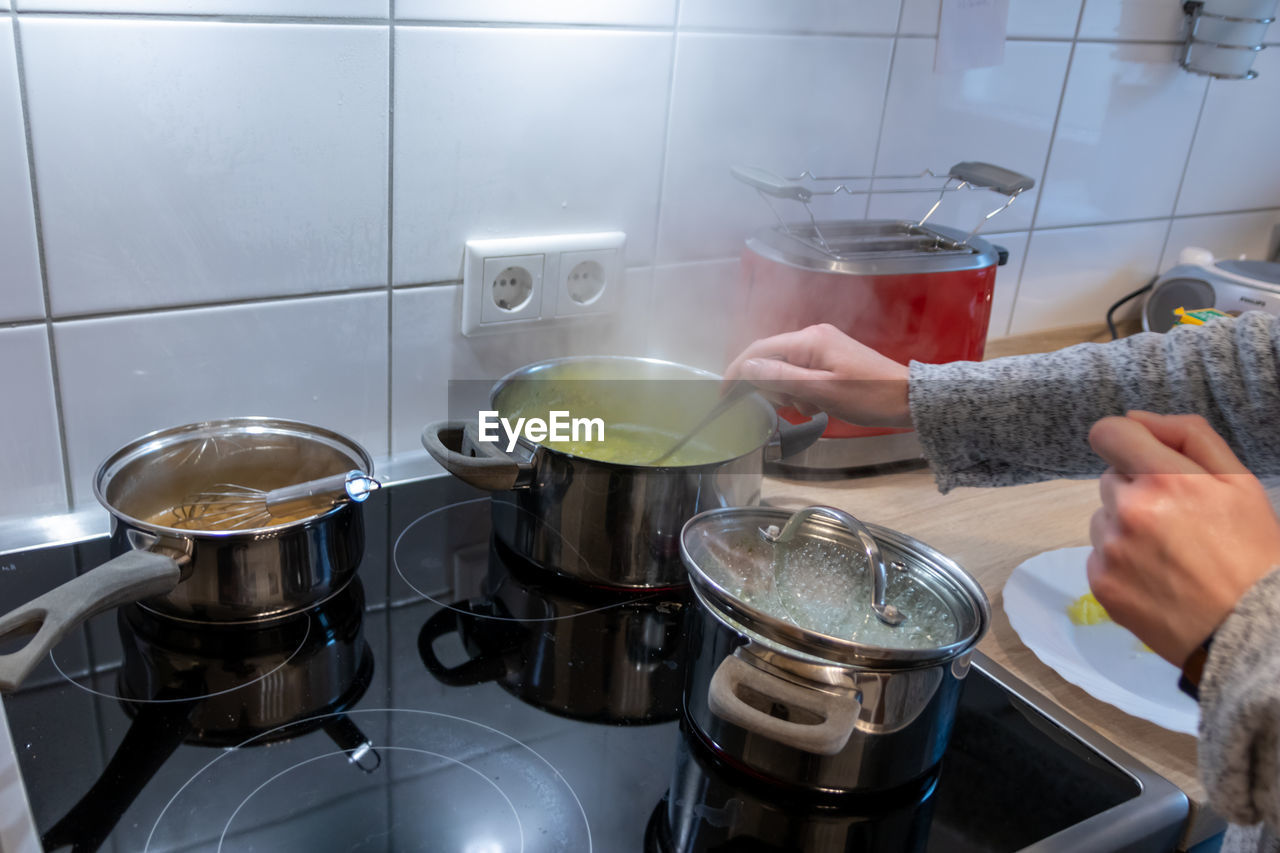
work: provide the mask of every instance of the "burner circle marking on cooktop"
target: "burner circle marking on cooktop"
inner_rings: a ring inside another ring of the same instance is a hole
[[[495,791],[505,802],[516,825],[520,853],[524,852],[524,828],[515,805],[498,784],[467,763],[443,754],[436,752],[405,747],[381,746],[375,748],[384,752],[402,752],[426,755],[443,760],[471,772]],[[282,770],[257,786],[238,804],[228,819],[219,838],[217,850],[221,852],[226,842],[228,831],[243,808],[259,792],[277,780],[298,769],[314,762],[349,754],[343,750],[338,750],[307,759]]]
[[[475,619],[520,623],[524,624],[565,620],[622,606],[651,600],[661,602],[669,592],[660,591],[646,592],[627,591],[624,598],[606,602],[597,607],[592,607],[547,617],[509,616],[474,612],[455,606],[455,602],[442,600],[424,589],[423,580],[409,577],[414,572],[406,571],[405,566],[410,561],[406,555],[402,561],[402,544],[405,551],[432,556],[441,553],[433,537],[427,537],[426,529],[431,520],[446,513],[460,511],[470,511],[488,506],[492,499],[487,496],[454,503],[431,511],[410,522],[397,537],[392,549],[392,561],[397,573],[407,585],[423,598],[442,607]],[[433,540],[432,544],[414,548],[413,536],[423,536]],[[466,524],[446,524],[446,529],[468,529],[476,523],[472,520]],[[501,502],[520,512],[528,512],[508,502]],[[446,568],[442,565],[435,568],[443,574]],[[488,526],[487,513],[483,523]],[[486,555],[489,548],[486,536]]]
[[[396,832],[408,832],[414,846],[433,840],[422,836],[424,814],[432,808],[450,809],[450,821],[426,822],[428,833],[478,831],[494,849],[517,849],[513,843],[502,846],[495,838],[494,801],[475,794],[496,790],[513,814],[514,824],[501,823],[519,832],[519,850],[529,853],[558,853],[563,850],[592,851],[592,838],[585,808],[568,781],[545,756],[514,736],[487,725],[450,714],[414,709],[374,708],[311,716],[258,734],[218,754],[181,785],[164,806],[146,838],[144,851],[216,849],[241,841],[251,846],[268,842],[275,832],[326,832],[327,849],[342,849],[337,836],[344,832],[355,838],[386,837],[395,848]],[[374,750],[435,762],[427,768],[382,760],[372,773],[349,767],[350,751],[334,750],[321,731],[330,721],[356,727]],[[291,812],[283,814],[268,795],[277,790]],[[232,823],[238,819],[247,826],[228,841]],[[299,768],[307,769],[284,785],[274,784]],[[334,772],[317,772],[325,762],[341,762]],[[474,821],[458,823],[458,813],[470,810]],[[241,794],[227,798],[218,794],[229,787]],[[369,826],[385,810],[385,822]],[[293,727],[305,733],[295,737],[287,731]]]
[[[294,649],[274,667],[251,680],[221,690],[200,694],[185,695],[163,699],[126,696],[119,690],[108,692],[98,689],[67,674],[59,664],[54,654],[58,647],[50,651],[49,656],[53,666],[64,679],[84,692],[101,697],[123,701],[133,704],[159,704],[199,700],[229,694],[266,680],[288,665],[306,645],[311,633],[311,624],[308,620],[304,634]],[[98,675],[107,676],[110,672],[103,672]],[[118,686],[120,681],[116,679],[114,683]]]

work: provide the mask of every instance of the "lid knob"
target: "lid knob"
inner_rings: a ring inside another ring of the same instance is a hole
[[[819,505],[803,508],[793,513],[780,531],[775,525],[759,529],[760,536],[772,543],[785,543],[791,539],[806,519],[814,515],[826,515],[846,527],[860,542],[867,556],[873,579],[871,609],[880,621],[891,626],[898,626],[905,618],[898,608],[885,602],[887,586],[886,568],[878,544],[864,525],[849,513],[833,507]]]

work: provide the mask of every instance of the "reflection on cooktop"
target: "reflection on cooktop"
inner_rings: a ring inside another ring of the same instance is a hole
[[[520,700],[542,709],[576,719],[613,724],[648,724],[677,718],[684,684],[681,660],[683,623],[690,604],[688,589],[639,593],[628,591],[607,592],[568,583],[521,562],[495,539],[491,544],[484,579],[458,585],[481,589],[478,595],[446,604],[426,621],[419,634],[418,649],[427,670],[443,684],[458,687],[494,681]],[[454,634],[467,655],[460,663],[445,664],[437,651],[437,643]]]
[[[372,769],[377,758],[366,739],[342,717],[317,717],[356,703],[368,687],[374,660],[361,631],[364,603],[363,587],[357,578],[324,602],[304,612],[258,624],[231,626],[205,625],[169,619],[132,604],[116,611],[124,658],[114,681],[98,684],[116,688],[110,693],[68,677],[68,684],[106,698],[116,698],[133,720],[98,782],[41,838],[49,850],[70,843],[84,848],[105,839],[157,769],[182,744],[234,747],[243,743],[266,743],[297,735],[296,727],[323,728],[337,744]]]
[[[871,814],[823,803],[809,791],[771,792],[724,772],[681,733],[682,633],[690,604],[685,590],[613,591],[577,584],[522,561],[490,536],[490,500],[448,478],[384,488],[364,504],[368,541],[357,582],[307,611],[257,625],[207,625],[169,621],[134,606],[100,614],[67,637],[20,691],[4,699],[36,825],[49,849],[134,851],[257,850],[393,851],[444,850],[484,853],[639,850],[656,843],[661,850],[786,850],[786,832],[818,849],[894,850],[1011,851],[1134,795],[1134,780],[1017,704],[976,668],[968,679],[951,753],[916,800]],[[108,543],[102,540],[5,556],[16,568],[0,575],[0,599],[24,600],[105,559]]]

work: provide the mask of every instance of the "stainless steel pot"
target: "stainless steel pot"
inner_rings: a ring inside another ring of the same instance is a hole
[[[824,559],[844,553],[850,578],[882,559],[890,567],[886,600],[905,615],[902,625],[875,632],[879,646],[807,627],[785,605],[785,596],[764,588],[785,566],[761,531],[784,526],[792,514],[779,508],[709,510],[690,520],[682,535],[682,550],[698,605],[691,617],[685,695],[686,712],[697,734],[729,764],[781,784],[831,791],[885,790],[916,780],[936,766],[946,747],[971,651],[988,627],[990,609],[981,587],[955,563],[924,544],[890,529],[854,522],[856,532],[822,508],[807,509],[796,546],[802,559],[810,552]],[[832,599],[831,606],[870,609],[860,596],[857,600]],[[952,627],[924,632],[923,623],[933,617]],[[857,532],[866,532],[880,554],[868,554]],[[923,631],[898,645],[892,631]]]
[[[742,506],[758,503],[765,463],[799,452],[816,440],[826,427],[825,415],[799,426],[781,422],[766,400],[753,393],[706,431],[707,442],[724,449],[724,457],[706,465],[632,465],[598,461],[536,443],[521,434],[510,453],[504,444],[479,441],[477,421],[440,421],[425,427],[422,444],[444,468],[475,487],[507,494],[494,503],[493,528],[503,543],[542,568],[594,584],[628,588],[668,587],[685,583],[678,542],[681,525],[694,514],[713,507]],[[548,361],[521,367],[495,384],[489,397],[492,409],[501,413],[510,409],[510,398],[537,383],[576,382],[574,398],[586,401],[581,416],[603,417],[608,431],[614,405],[624,420],[645,417],[656,428],[677,434],[695,424],[717,399],[720,377],[699,369],[655,359],[620,357],[579,357]]]
[[[185,529],[168,525],[163,512],[193,495],[225,482],[265,491],[354,469],[372,471],[372,460],[358,443],[327,429],[287,420],[250,417],[197,423],[154,432],[127,444],[101,464],[94,478],[95,495],[112,516],[111,550],[115,558],[0,617],[0,639],[35,632],[23,648],[0,657],[0,690],[11,691],[67,632],[89,616],[133,600],[163,616],[205,622],[258,622],[312,606],[343,588],[355,574],[364,546],[362,517],[358,502],[342,502],[306,518],[268,527],[226,531]]]

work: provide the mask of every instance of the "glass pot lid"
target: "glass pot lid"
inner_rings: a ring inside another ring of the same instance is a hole
[[[769,507],[716,508],[693,517],[683,528],[680,547],[692,582],[711,606],[746,629],[795,650],[840,663],[883,666],[912,666],[956,657],[976,644],[989,624],[989,605],[980,585],[957,564],[923,543],[886,528],[864,524],[841,510],[812,506],[797,512]],[[883,566],[883,581],[877,582],[877,567]]]

